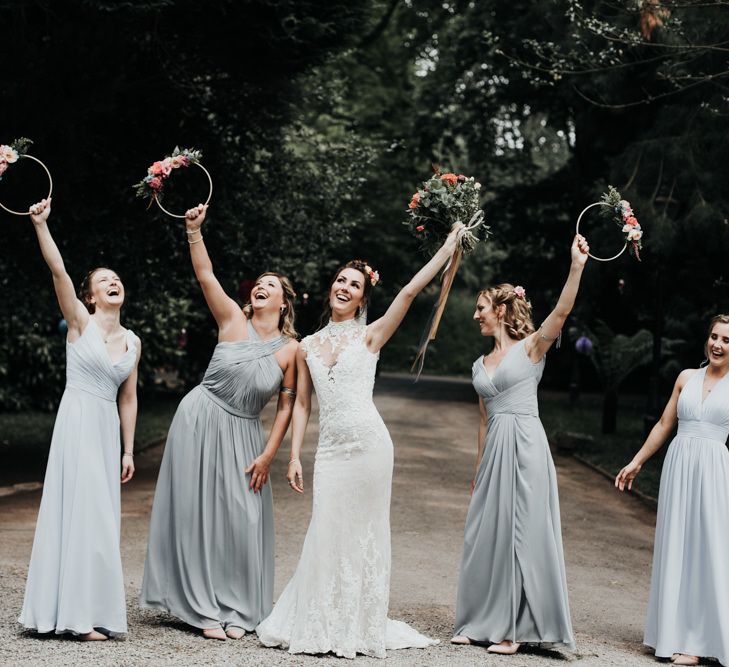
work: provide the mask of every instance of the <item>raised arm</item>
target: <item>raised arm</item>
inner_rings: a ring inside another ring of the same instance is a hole
[[[42,201],[30,207],[30,215],[39,243],[42,255],[51,272],[58,302],[72,338],[80,335],[88,322],[89,314],[86,308],[78,298],[72,281],[66,271],[62,257],[48,227],[47,223],[51,210],[51,198]]]
[[[417,295],[427,286],[454,253],[459,234],[464,225],[456,225],[452,230],[444,243],[428,263],[419,270],[406,286],[402,288],[389,307],[384,315],[367,327],[367,346],[373,352],[379,351],[393,335],[399,326]]]
[[[306,361],[306,353],[300,345],[297,355],[297,394],[293,409],[291,455],[287,475],[288,482],[292,489],[300,494],[304,492],[302,465],[300,461],[300,456],[306,429],[310,415],[311,407],[312,382]]]
[[[583,271],[588,258],[589,246],[583,236],[576,234],[571,247],[571,264],[568,276],[556,306],[536,332],[532,334],[526,342],[526,350],[531,360],[535,363],[541,360],[557,339],[574,305]]]
[[[206,216],[207,206],[202,204],[186,212],[186,228],[192,263],[196,277],[202,289],[205,299],[221,333],[232,323],[241,316],[241,310],[237,303],[225,293],[213,271],[212,263],[207,252],[203,239],[201,228]]]
[[[123,451],[122,458],[122,467],[121,482],[125,483],[132,479],[135,469],[133,456],[134,450],[134,439],[138,406],[137,391],[138,366],[141,355],[141,342],[137,337],[136,342],[137,349],[134,369],[121,386],[118,398],[118,408],[120,421]]]
[[[696,369],[686,369],[680,373],[676,381],[670,398],[659,421],[654,426],[644,444],[629,464],[620,470],[615,480],[615,486],[622,492],[627,485],[628,490],[632,490],[632,483],[646,461],[656,453],[669,437],[677,423],[677,404],[681,391]]]
[[[269,479],[270,465],[275,457],[288,428],[290,423],[296,395],[298,342],[291,340],[285,349],[286,355],[286,364],[278,398],[276,415],[265,447],[262,453],[246,468],[244,472],[251,475],[249,486],[254,492],[258,492]]]

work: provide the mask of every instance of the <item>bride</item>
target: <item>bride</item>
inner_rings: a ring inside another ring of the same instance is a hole
[[[367,326],[362,316],[379,275],[361,260],[350,261],[335,273],[324,314],[331,318],[326,326],[301,342],[298,360],[298,393],[293,414],[291,459],[287,476],[292,489],[304,493],[300,453],[310,412],[312,383],[317,392],[320,414],[320,433],[314,468],[313,512],[296,571],[268,617],[255,629],[263,645],[286,647],[290,653],[331,653],[351,659],[359,653],[384,659],[386,649],[433,646],[437,641],[427,638],[403,622],[388,619],[391,556],[389,515],[393,461],[393,443],[372,399],[375,371],[380,350],[395,332],[416,296],[423,290],[454,252],[461,225],[453,230],[441,248],[398,294],[383,317]]]

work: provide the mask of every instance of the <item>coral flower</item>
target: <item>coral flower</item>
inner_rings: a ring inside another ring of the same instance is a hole
[[[419,192],[416,192],[413,196],[409,204],[409,208],[414,210],[417,206],[420,198],[420,196]]]
[[[418,232],[421,232],[425,229],[424,225],[420,225],[416,227],[416,231]]]
[[[445,181],[451,185],[456,185],[457,181],[458,183],[458,178],[455,174],[451,173],[447,173],[440,176],[441,180]]]
[[[634,216],[630,216],[632,217],[628,217],[625,221],[625,224],[633,227],[639,225],[637,220]]]

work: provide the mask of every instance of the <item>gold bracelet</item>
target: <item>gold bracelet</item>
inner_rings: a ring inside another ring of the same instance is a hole
[[[186,232],[188,235],[193,234],[197,232],[201,231],[201,228],[199,227],[193,230],[186,230]]]
[[[202,241],[203,239],[202,234],[199,239],[192,241],[191,242],[188,238],[188,244],[192,245],[198,243]]]
[[[132,452],[131,452],[123,452],[123,456],[131,456],[133,459],[134,455]]]

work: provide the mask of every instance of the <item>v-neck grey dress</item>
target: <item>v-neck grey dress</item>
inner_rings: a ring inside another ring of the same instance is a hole
[[[66,384],[55,421],[29,569],[23,608],[19,620],[25,627],[42,632],[86,634],[99,627],[114,635],[127,632],[125,595],[120,550],[120,493],[121,459],[120,422],[116,400],[118,389],[134,369],[137,351],[136,338],[129,329],[126,334],[127,352],[116,362],[112,362],[95,319],[91,316],[82,334],[74,343],[67,343]]]
[[[273,507],[271,485],[266,483],[258,494],[249,488],[250,477],[244,474],[245,469],[264,449],[265,439],[260,418],[261,411],[280,387],[283,374],[273,354],[289,340],[284,337],[262,342],[248,320],[249,340],[218,343],[202,383],[191,391],[180,403],[170,428],[157,483],[150,526],[148,550],[140,600],[141,606],[167,611],[190,625],[201,629],[234,626],[250,631],[271,612],[273,600],[274,542]]]
[[[537,390],[545,362],[532,363],[525,350],[525,341],[521,340],[510,348],[491,378],[485,369],[481,357],[473,365],[473,383],[487,410],[488,424],[483,456],[479,467],[466,521],[464,549],[460,574],[456,613],[456,633],[477,641],[498,642],[505,640],[574,648],[564,564],[556,474],[545,433],[538,414]]]
[[[729,374],[725,375],[702,403],[703,384],[706,372],[705,368],[696,372],[685,385],[678,399],[678,430],[666,454],[661,477],[651,585],[644,640],[645,644],[654,648],[657,657],[669,657],[675,652],[718,659],[723,665],[729,665],[729,455],[726,444],[729,433]]]

